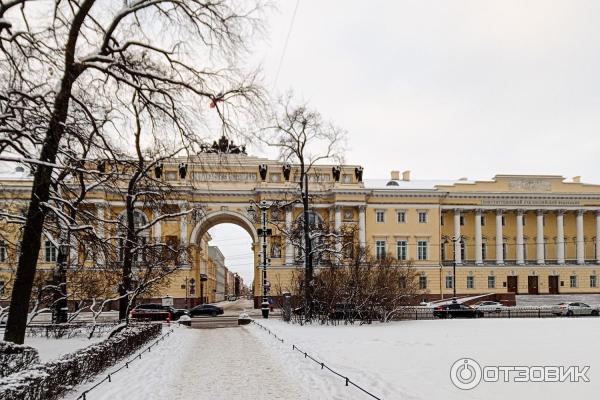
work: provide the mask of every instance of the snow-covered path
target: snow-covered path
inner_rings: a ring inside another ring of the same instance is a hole
[[[199,399],[221,400],[250,399],[283,399],[296,400],[309,398],[285,371],[284,366],[264,348],[264,344],[250,333],[246,327],[202,330],[177,327],[174,335],[132,364],[129,369],[125,369],[113,376],[111,383],[105,382],[86,396],[88,400],[116,399],[141,400],[164,399],[174,400]],[[94,384],[93,382],[77,388],[80,389],[64,398],[68,399],[76,399],[82,391]]]

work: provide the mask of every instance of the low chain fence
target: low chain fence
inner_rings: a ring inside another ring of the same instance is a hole
[[[381,398],[372,393],[349,378],[328,366],[325,362],[317,360],[316,358],[306,352],[302,350],[296,345],[292,343],[292,350],[297,352],[303,355],[305,359],[310,360],[316,364],[321,367],[321,370],[326,370],[341,378],[345,382],[345,386],[352,386],[356,388],[364,393],[374,399],[381,400]],[[252,323],[259,327],[265,331],[276,339],[282,343],[284,343],[284,339],[280,337],[269,329],[256,321],[252,320]]]
[[[129,355],[152,339],[160,335],[162,328],[161,324],[136,324],[130,326],[106,340],[92,345],[78,351],[65,355],[59,359],[42,364],[36,364],[28,368],[5,377],[0,380],[0,400],[54,400],[63,396],[66,391],[99,373]]]
[[[82,336],[91,337],[95,336],[97,337],[106,335],[112,331],[119,324],[118,320],[113,322],[107,322],[92,324],[85,322],[76,322],[61,324],[30,324],[26,330],[26,336],[33,337],[43,337],[56,339],[77,337]]]
[[[147,347],[141,351],[133,357],[128,360],[120,367],[108,373],[105,378],[99,381],[91,387],[85,390],[77,399],[86,400],[88,399],[88,393],[92,391],[98,387],[102,384],[106,382],[112,382],[112,376],[124,369],[128,369],[130,365],[136,361],[142,359],[143,354],[151,352],[151,349],[157,345],[172,333],[173,333],[173,329],[171,327],[168,331]]]

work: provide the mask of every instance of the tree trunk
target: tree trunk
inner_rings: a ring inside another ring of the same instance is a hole
[[[302,164],[301,171],[301,187],[303,187],[302,193],[303,211],[303,226],[305,255],[305,318],[308,320],[312,319],[313,307],[313,268],[312,245],[310,238],[309,207],[308,184],[308,175],[304,172],[304,167]]]
[[[40,164],[35,170],[30,200],[25,223],[23,229],[23,233],[16,275],[11,295],[11,300],[8,318],[4,336],[4,340],[19,344],[23,344],[33,283],[36,271],[46,211],[41,207],[41,203],[48,202],[53,169],[51,166]],[[68,112],[70,94],[74,78],[70,78],[75,74],[66,72],[62,87],[55,100],[55,108],[48,128],[39,159],[43,162],[54,164],[56,160],[59,144],[64,132],[64,125]]]

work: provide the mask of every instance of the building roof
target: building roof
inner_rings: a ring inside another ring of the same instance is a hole
[[[402,180],[380,179],[364,179],[364,185],[366,189],[376,189],[399,190],[435,190],[437,186],[444,185],[453,185],[459,183],[475,183],[464,179],[450,180],[407,180],[409,181]]]

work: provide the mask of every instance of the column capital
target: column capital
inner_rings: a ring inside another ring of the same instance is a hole
[[[543,215],[546,211],[547,210],[541,209],[537,209],[536,212],[538,216],[541,215]]]
[[[342,210],[342,206],[338,204],[334,204],[330,207],[336,212],[338,212]]]
[[[586,211],[587,210],[582,209],[578,209],[577,211],[577,215],[579,216],[583,216]]]
[[[367,206],[366,204],[362,204],[364,205],[359,205],[358,207],[359,211],[364,212],[366,210]]]
[[[455,214],[459,214],[459,215],[461,214],[463,210],[462,210],[459,208],[454,208],[453,211]]]
[[[496,213],[497,215],[501,215],[504,214],[504,213],[506,210],[499,208],[500,209],[496,209]]]
[[[479,208],[475,208],[474,210],[477,215],[481,215],[483,213],[483,209]]]
[[[558,209],[553,211],[558,215],[563,215],[567,212],[566,211],[565,209]]]
[[[523,209],[517,209],[515,210],[517,215],[519,216],[523,216],[525,214],[525,210]]]

